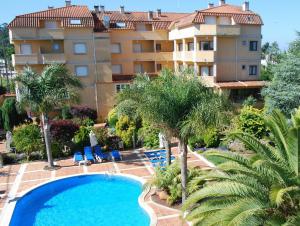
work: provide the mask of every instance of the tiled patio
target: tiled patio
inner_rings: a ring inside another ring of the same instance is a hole
[[[74,166],[72,158],[57,161],[56,164],[60,166],[56,171],[50,171],[44,170],[46,163],[44,162],[38,162],[26,163],[19,165],[10,165],[0,169],[0,193],[1,197],[0,202],[0,215],[5,204],[8,200],[8,197],[18,197],[23,192],[35,186],[60,177],[69,176],[77,174],[101,172],[116,173],[124,173],[134,175],[142,178],[148,180],[154,172],[154,170],[151,165],[145,157],[142,151],[122,151],[123,160],[119,162],[110,162],[93,164],[89,166]],[[151,195],[147,195],[145,198],[145,202],[153,209],[157,217],[157,226],[174,226],[187,225],[180,217],[180,211],[172,208],[165,207],[153,201]],[[196,167],[206,168],[209,166],[194,153],[188,153],[188,165]],[[172,151],[175,156],[178,157],[178,152],[177,148],[173,148]]]

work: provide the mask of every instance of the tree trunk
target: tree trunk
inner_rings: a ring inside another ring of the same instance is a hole
[[[165,146],[167,152],[166,155],[166,160],[167,166],[171,165],[171,153],[172,155],[171,148],[171,144],[169,139],[166,139]]]
[[[43,128],[44,138],[46,149],[47,156],[48,162],[48,167],[51,168],[54,166],[53,160],[52,157],[51,146],[49,132],[49,126],[47,116],[46,118],[45,114],[42,114],[42,118]]]
[[[180,153],[181,167],[181,176],[182,184],[181,182],[182,192],[182,202],[183,204],[187,197],[187,146],[186,142],[180,139],[179,142]]]

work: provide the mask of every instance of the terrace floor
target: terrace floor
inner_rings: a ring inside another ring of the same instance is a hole
[[[56,170],[50,171],[44,169],[47,163],[42,161],[26,163],[15,165],[10,165],[6,166],[0,170],[0,219],[3,208],[8,201],[8,197],[19,197],[21,193],[40,184],[57,178],[79,174],[103,172],[110,173],[123,173],[137,176],[147,180],[151,178],[154,173],[154,170],[150,163],[143,153],[143,150],[137,150],[135,151],[122,151],[123,160],[118,162],[109,162],[93,164],[88,166],[74,166],[73,159],[71,158],[56,161],[55,163],[61,167]],[[149,192],[144,201],[153,209],[157,217],[157,226],[176,226],[187,225],[187,223],[182,220],[180,211],[179,210],[163,206],[153,201],[151,194],[151,192]],[[210,167],[197,154],[190,152],[188,154],[188,166],[204,168]],[[178,149],[176,148],[172,148],[172,152],[175,157],[179,157]]]

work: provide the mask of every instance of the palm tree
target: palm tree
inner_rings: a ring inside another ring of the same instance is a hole
[[[34,72],[31,68],[27,68],[19,75],[15,79],[18,85],[20,93],[19,103],[21,107],[26,108],[35,113],[40,114],[42,121],[44,137],[48,160],[48,165],[51,169],[54,166],[52,157],[50,140],[49,135],[50,128],[48,122],[48,114],[56,108],[79,101],[77,91],[82,86],[79,79],[72,75],[70,73],[63,65],[53,64],[45,68],[40,75]]]
[[[187,168],[187,140],[196,130],[198,124],[202,129],[215,124],[219,121],[210,120],[209,113],[212,118],[216,118],[223,110],[222,98],[212,90],[202,85],[198,79],[194,79],[194,74],[186,70],[178,74],[166,69],[156,78],[151,80],[147,75],[139,75],[131,87],[120,94],[118,98],[118,103],[130,99],[135,101],[138,114],[148,122],[150,122],[156,127],[161,129],[168,138],[175,137],[179,140],[179,145],[181,156],[182,201],[186,200]],[[191,118],[196,119],[193,123]]]
[[[250,225],[296,225],[300,218],[300,190],[299,165],[300,135],[300,108],[289,122],[280,111],[275,111],[264,119],[270,132],[270,143],[266,144],[251,135],[243,133],[236,133],[231,135],[245,144],[254,154],[250,157],[230,152],[223,152],[213,151],[206,154],[210,156],[216,156],[226,161],[218,165],[216,169],[202,176],[195,179],[194,183],[203,184],[203,188],[197,191],[190,196],[184,205],[183,209],[188,211],[187,219],[193,221],[195,225]]]

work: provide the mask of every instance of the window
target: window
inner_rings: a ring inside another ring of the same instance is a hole
[[[156,44],[156,51],[160,52],[162,48],[161,49],[161,44]]]
[[[212,65],[210,68],[210,76],[214,76],[214,67]]]
[[[74,46],[74,53],[77,54],[86,54],[87,52],[87,48],[86,43],[75,43]]]
[[[20,53],[24,55],[28,55],[32,54],[32,48],[30,44],[21,44],[20,47]]]
[[[119,43],[113,43],[111,46],[111,53],[121,53],[121,44]]]
[[[249,68],[249,75],[257,75],[257,68],[258,70],[257,65],[250,65]]]
[[[178,43],[178,51],[183,51],[183,43]]]
[[[193,42],[189,42],[188,45],[188,51],[193,51],[194,49],[194,43]]]
[[[247,41],[243,40],[245,41],[242,41],[242,45],[245,46],[247,46]]]
[[[126,27],[126,23],[122,22],[117,22],[116,24],[116,28],[125,28]]]
[[[218,18],[218,21],[220,25],[231,25],[231,18],[229,17],[224,17],[222,16]]]
[[[207,51],[214,50],[214,46],[213,41],[201,41],[200,44],[200,50],[204,51],[202,50]]]
[[[139,43],[134,43],[133,46],[133,52],[137,53],[142,52],[142,45]]]
[[[144,71],[143,65],[141,64],[135,64],[134,67],[134,72],[137,73],[143,73]]]
[[[157,64],[157,71],[161,71],[162,69],[162,64]]]
[[[116,91],[117,93],[120,92],[125,89],[129,87],[131,85],[127,84],[116,84]]]
[[[136,24],[136,30],[139,31],[146,31],[146,27],[145,24]]]
[[[205,16],[205,24],[216,24],[216,17],[214,16]]]
[[[60,45],[57,43],[53,43],[52,46],[52,51],[55,52],[59,52],[60,50]]]
[[[245,70],[246,69],[246,65],[242,65],[242,70]]]
[[[201,67],[201,76],[209,76],[209,74],[210,70],[209,72],[209,67],[205,66],[203,67]]]
[[[81,25],[81,20],[79,19],[70,19],[70,24],[73,25]]]
[[[114,64],[116,65],[112,65],[112,74],[121,74],[122,72],[122,65],[120,64]]]
[[[50,29],[56,29],[57,27],[57,22],[55,21],[45,21],[45,28]]]
[[[257,51],[258,49],[258,41],[250,41],[249,46],[249,50],[252,51]]]
[[[77,76],[88,76],[88,66],[75,66],[75,72]]]

